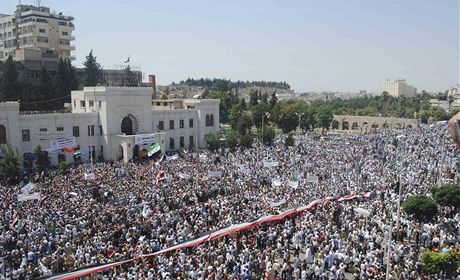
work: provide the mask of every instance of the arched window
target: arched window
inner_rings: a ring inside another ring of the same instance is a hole
[[[133,123],[130,117],[126,116],[128,117],[123,118],[121,125],[121,132],[127,135],[132,135],[133,133]]]
[[[213,114],[211,114],[210,117],[210,125],[208,126],[214,126],[214,121]]]
[[[205,125],[207,128],[209,126],[210,118],[211,117],[207,114],[206,116]]]
[[[1,125],[0,126],[0,144],[6,144],[7,141],[5,140],[7,139],[6,130],[5,126]]]

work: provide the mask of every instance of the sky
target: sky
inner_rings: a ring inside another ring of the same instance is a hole
[[[136,0],[127,1],[117,0],[43,0],[41,5],[51,5],[51,9],[75,17],[75,66],[81,67],[86,55],[93,49],[99,63],[105,68],[122,65],[129,55],[131,67],[139,67],[146,75],[155,74],[159,85],[165,85],[189,78],[224,78],[234,80],[260,80],[287,81],[295,91],[360,91],[382,92],[384,79],[405,78],[410,85],[432,92],[444,91],[459,82],[459,0],[279,0],[196,0],[192,1]],[[0,0],[0,13],[12,12],[19,0]],[[22,4],[33,4],[38,1],[21,0]]]

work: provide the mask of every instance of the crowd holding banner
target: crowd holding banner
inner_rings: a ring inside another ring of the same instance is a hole
[[[398,230],[393,226],[394,235],[400,239],[389,242],[389,221],[395,217],[398,196],[393,187],[400,176],[404,188],[403,197],[428,191],[430,187],[440,181],[455,180],[460,158],[448,141],[440,141],[447,133],[446,127],[435,127],[401,131],[389,131],[366,135],[328,135],[321,142],[313,135],[296,137],[296,145],[285,149],[283,137],[277,138],[273,146],[268,147],[255,143],[253,148],[224,153],[218,161],[212,153],[187,153],[171,161],[94,163],[91,180],[82,180],[90,165],[84,164],[70,168],[68,174],[60,175],[58,170],[51,170],[13,186],[1,181],[0,190],[1,215],[0,226],[0,279],[19,279],[51,276],[55,279],[72,279],[93,273],[100,279],[343,279],[346,275],[360,279],[384,279],[387,264],[386,248],[391,246],[390,269],[393,279],[418,279],[426,276],[419,257],[423,249],[449,251],[459,245],[460,227],[460,213],[445,206],[434,220],[420,224],[404,213]],[[35,185],[25,193],[33,191],[41,194],[40,200],[18,201],[18,196],[30,180]],[[116,170],[123,170],[124,176],[116,176]]]

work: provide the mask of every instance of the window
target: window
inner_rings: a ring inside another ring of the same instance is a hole
[[[83,100],[84,101],[80,101],[80,106],[81,108],[85,108],[85,101]]]
[[[46,33],[46,30],[45,29],[41,29],[40,27],[39,32],[42,33]]]
[[[161,106],[161,102],[156,102],[156,106]]]
[[[37,36],[37,42],[42,43],[47,43],[49,42],[48,37]]]
[[[63,36],[67,36],[68,34],[68,32],[64,32],[63,30],[62,34]]]
[[[103,135],[103,127],[104,126],[100,125],[100,135]]]
[[[66,40],[60,39],[60,44],[63,45],[70,45],[70,41],[68,40]]]
[[[89,103],[89,107],[94,107],[94,101],[90,100]]]
[[[22,132],[22,141],[25,142],[29,142],[30,140],[30,130],[28,129],[23,129]]]
[[[193,119],[189,119],[189,128],[193,128],[194,124],[194,120]]]
[[[214,126],[214,121],[213,114],[209,114],[209,116],[207,113],[205,123],[206,127]]]
[[[100,109],[102,106],[101,107],[102,103],[101,101],[98,101],[98,105]]]
[[[158,128],[158,130],[161,130],[159,131],[164,130],[164,122],[163,121],[159,121]]]
[[[173,150],[175,145],[174,144],[174,138],[170,138],[170,149]]]
[[[7,135],[6,134],[6,127],[2,125],[0,125],[0,144],[6,144]]]
[[[64,128],[62,127],[57,127],[56,130],[59,131],[64,131]]]
[[[94,136],[94,125],[89,125],[88,128],[88,136]]]
[[[74,100],[73,103],[73,107],[76,108],[76,100]]]
[[[185,144],[185,141],[183,136],[181,136],[180,139],[180,148],[184,148]]]
[[[192,148],[194,145],[194,138],[192,134],[190,137],[189,135],[189,146]]]
[[[42,132],[47,132],[47,128],[40,128],[39,131]]]
[[[75,137],[79,137],[80,135],[79,126],[73,126],[72,131],[73,129],[73,136]]]
[[[180,120],[180,128],[184,128],[184,120]]]
[[[169,125],[169,129],[174,129],[174,120],[170,120]]]

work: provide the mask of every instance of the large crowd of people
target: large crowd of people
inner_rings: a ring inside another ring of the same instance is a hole
[[[94,279],[385,279],[386,271],[390,272],[390,279],[442,279],[443,275],[432,275],[423,269],[419,254],[425,249],[443,251],[455,250],[460,240],[460,214],[453,209],[443,208],[433,220],[420,224],[403,212],[397,229],[396,222],[398,186],[402,187],[403,198],[415,194],[427,194],[431,186],[441,183],[458,183],[460,156],[449,141],[442,141],[448,134],[446,124],[407,130],[389,130],[368,134],[317,135],[313,134],[296,136],[295,146],[285,147],[282,135],[270,147],[255,143],[252,149],[224,150],[221,155],[203,151],[184,153],[177,158],[153,162],[146,161],[86,163],[71,167],[65,175],[56,170],[48,170],[14,185],[2,182],[0,186],[0,279],[32,279],[73,271],[80,268],[129,259],[167,248],[209,232],[243,222],[253,221],[262,216],[305,205],[318,198],[368,192],[372,196],[348,201],[324,203],[313,210],[290,216],[282,221],[272,222],[192,247],[153,257],[141,259],[96,273]],[[18,194],[28,182],[34,182],[33,192],[39,192],[41,199],[18,201]],[[85,180],[84,173],[95,173],[95,179]],[[390,228],[393,237],[389,243]]]

